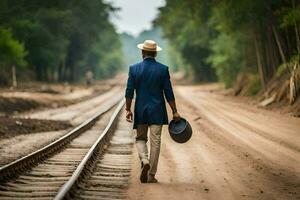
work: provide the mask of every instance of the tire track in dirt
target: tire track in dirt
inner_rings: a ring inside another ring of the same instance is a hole
[[[276,124],[271,121],[268,123],[264,123],[263,126],[259,123],[256,123],[260,121],[259,120],[260,115],[256,112],[245,112],[245,110],[241,109],[236,105],[232,105],[235,107],[235,111],[239,113],[243,118],[244,122],[232,112],[232,107],[228,106],[227,106],[223,103],[221,103],[218,101],[213,100],[215,105],[216,105],[224,110],[218,110],[218,112],[221,112],[227,117],[243,126],[268,139],[278,143],[278,144],[283,145],[294,150],[298,153],[300,152],[300,148],[299,143],[300,143],[300,139],[296,132],[295,133],[295,128],[291,129],[287,135],[292,135],[289,137],[287,137],[283,134],[276,134],[268,132],[268,130],[272,129],[273,131],[277,129],[283,129],[287,132],[290,127],[285,124],[280,124],[280,120],[279,122],[278,120]],[[263,117],[266,118],[265,114]],[[294,121],[293,119],[290,120]],[[272,126],[269,125],[272,124]],[[292,140],[290,139],[293,138]]]
[[[176,101],[183,102],[186,104],[180,103],[185,107],[189,107],[189,113],[194,113],[194,120],[190,121],[193,126],[194,134],[202,134],[201,140],[199,141],[199,145],[207,147],[207,151],[200,151],[213,161],[209,167],[211,168],[215,168],[217,173],[226,181],[222,192],[226,194],[226,188],[230,188],[231,192],[234,196],[233,198],[226,198],[226,196],[219,196],[219,199],[289,199],[287,198],[281,198],[284,196],[276,191],[272,186],[272,181],[266,180],[265,176],[262,172],[262,166],[257,163],[255,159],[259,160],[262,158],[256,158],[251,156],[248,151],[233,140],[224,137],[224,130],[207,121],[203,115],[197,111],[197,108],[178,97]],[[209,173],[205,177],[214,176],[216,174]],[[217,185],[221,183],[216,183],[213,185]],[[186,109],[184,109],[185,113]],[[220,194],[222,194],[221,190]]]
[[[214,99],[210,99],[210,101],[206,101],[208,98],[199,100],[195,104],[195,95],[187,96],[187,91],[181,91],[182,97],[192,105],[192,112],[196,112],[200,115],[201,122],[199,125],[206,135],[213,141],[220,144],[228,150],[235,154],[244,162],[248,163],[254,170],[259,172],[263,178],[263,182],[268,182],[270,189],[273,193],[277,193],[275,199],[279,198],[284,199],[294,198],[295,196],[299,198],[299,194],[298,194],[300,179],[297,170],[299,154],[298,153],[297,148],[286,148],[286,145],[281,146],[280,141],[278,144],[278,138],[275,139],[276,143],[271,146],[276,149],[270,152],[266,151],[262,155],[260,149],[258,144],[249,144],[248,139],[238,135],[245,131],[252,136],[258,134],[253,129],[249,129],[249,127],[242,123],[238,123],[238,119],[232,120],[227,113],[222,112],[219,106],[220,102],[215,103]],[[277,148],[283,149],[283,152],[290,150],[288,153],[285,153],[288,157],[284,158],[280,156],[275,156],[272,154],[278,155]],[[261,141],[262,137],[255,136],[253,140],[256,142],[261,143],[260,145],[264,145]],[[268,141],[268,138],[263,138],[268,143],[274,143],[274,140]],[[232,130],[240,132],[238,133],[232,133]],[[292,152],[292,156],[288,154]],[[282,161],[290,161],[287,163]],[[202,103],[204,102],[210,102],[208,103]]]

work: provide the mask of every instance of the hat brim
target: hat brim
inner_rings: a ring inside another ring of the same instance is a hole
[[[162,51],[162,48],[158,46],[156,46],[156,49],[148,49],[144,48],[144,44],[142,43],[140,44],[138,44],[137,47],[142,50],[148,51],[159,52],[157,51]]]

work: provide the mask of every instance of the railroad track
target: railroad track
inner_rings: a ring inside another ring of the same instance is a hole
[[[100,112],[74,129],[62,138],[37,151],[14,162],[0,168],[0,199],[100,199],[116,199],[125,198],[124,188],[127,188],[130,173],[132,141],[131,128],[130,124],[126,123],[124,118],[119,118],[120,114],[124,114],[122,108],[124,104],[124,100],[112,108],[108,108]]]

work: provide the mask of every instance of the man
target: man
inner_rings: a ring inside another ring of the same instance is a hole
[[[140,181],[143,183],[155,183],[159,181],[155,178],[160,150],[162,124],[168,124],[168,118],[165,104],[164,95],[172,110],[174,120],[179,120],[180,116],[177,111],[176,105],[169,74],[168,67],[160,63],[155,60],[158,51],[162,50],[156,43],[155,41],[147,40],[142,44],[137,45],[138,48],[142,50],[142,55],[143,61],[134,65],[130,66],[125,98],[126,96],[126,120],[130,122],[134,119],[134,129],[137,129],[136,144],[137,149],[141,163],[142,169],[140,177]],[[148,158],[147,137],[148,128],[150,128],[150,159]],[[131,111],[131,105],[134,94],[136,90],[136,98],[134,110],[134,117]]]

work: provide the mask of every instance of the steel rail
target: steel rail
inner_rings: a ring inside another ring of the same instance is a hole
[[[114,104],[101,110],[78,126],[73,129],[63,136],[42,148],[31,153],[25,156],[1,167],[0,168],[0,183],[4,182],[13,177],[15,177],[24,171],[29,169],[33,166],[37,164],[46,159],[61,149],[67,144],[86,130],[90,128],[101,116],[115,106],[119,101]]]
[[[83,176],[87,175],[86,169],[92,167],[93,163],[96,162],[95,158],[98,153],[105,149],[105,142],[108,142],[110,137],[117,122],[118,116],[125,103],[125,99],[123,99],[119,104],[118,106],[111,117],[109,122],[108,124],[101,135],[96,141],[82,160],[68,181],[62,186],[57,194],[54,199],[55,200],[69,199],[73,199],[73,196],[75,192],[76,194],[77,184],[81,182],[80,181],[80,179],[84,177]]]

